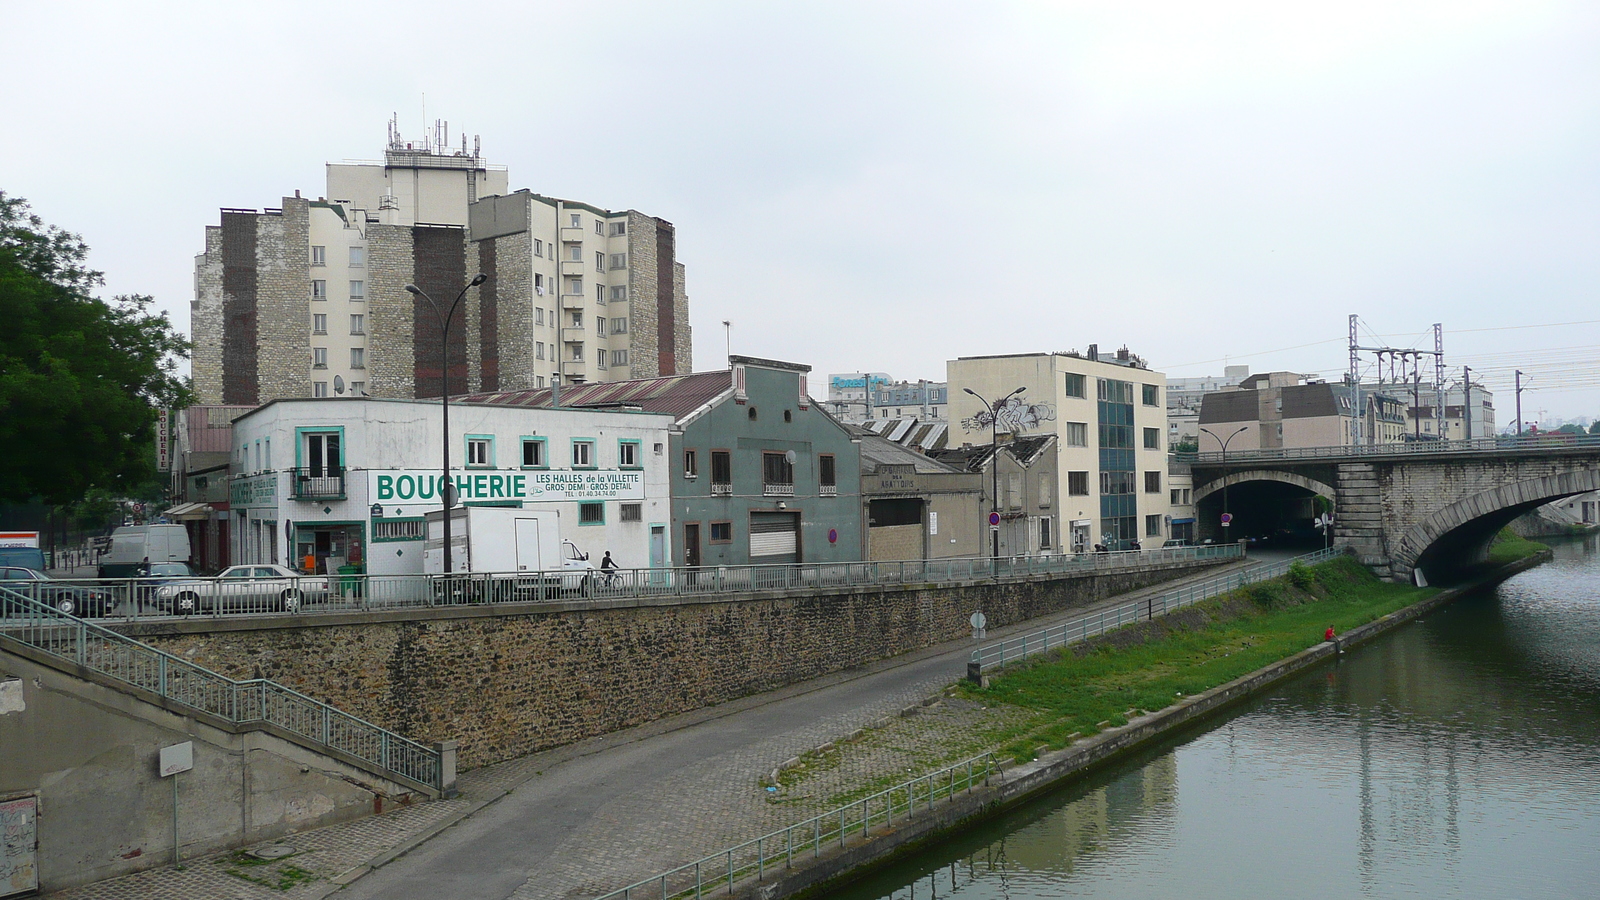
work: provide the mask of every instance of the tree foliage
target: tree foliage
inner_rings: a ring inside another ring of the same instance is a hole
[[[0,388],[0,501],[24,501],[36,498],[59,505],[79,501],[95,488],[123,497],[153,477],[156,409],[183,406],[190,400],[187,386],[177,373],[178,360],[187,355],[189,345],[163,313],[154,312],[148,295],[119,296],[108,302],[93,296],[103,281],[101,273],[86,268],[87,248],[79,236],[45,224],[22,200],[0,191]]]

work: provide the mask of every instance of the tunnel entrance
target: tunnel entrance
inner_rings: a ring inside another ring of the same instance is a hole
[[[1196,502],[1197,536],[1201,542],[1225,543],[1246,540],[1253,546],[1259,545],[1279,549],[1311,552],[1325,546],[1326,539],[1314,523],[1319,510],[1327,508],[1327,500],[1319,506],[1316,493],[1306,488],[1281,482],[1264,480],[1244,482],[1214,491]],[[1225,501],[1232,516],[1232,524],[1224,529],[1220,523]]]

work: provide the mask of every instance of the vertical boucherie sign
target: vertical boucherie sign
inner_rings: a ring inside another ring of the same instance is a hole
[[[38,887],[37,846],[37,797],[29,796],[0,802],[0,898],[36,891]]]
[[[171,468],[170,427],[170,410],[163,408],[158,411],[158,417],[156,441],[156,463],[158,472],[169,472]]]

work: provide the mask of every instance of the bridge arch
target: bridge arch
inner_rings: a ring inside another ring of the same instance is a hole
[[[1230,473],[1222,477],[1193,487],[1192,499],[1195,504],[1226,486],[1230,487],[1241,483],[1266,481],[1280,483],[1302,488],[1326,497],[1335,502],[1337,509],[1337,493],[1334,487],[1317,480],[1293,472],[1264,469],[1258,469]]]
[[[1600,490],[1600,468],[1588,468],[1544,476],[1503,485],[1469,496],[1440,508],[1409,528],[1391,548],[1390,557],[1395,576],[1408,579],[1418,567],[1429,573],[1429,565],[1442,546],[1455,551],[1468,550],[1472,559],[1481,560],[1495,534],[1513,519],[1539,506],[1564,497]]]

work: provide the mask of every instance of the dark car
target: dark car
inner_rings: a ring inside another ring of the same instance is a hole
[[[149,571],[139,576],[133,583],[134,595],[140,602],[154,602],[156,590],[162,585],[181,580],[188,580],[196,578],[197,574],[187,562],[157,562],[149,564]]]
[[[106,616],[115,605],[114,597],[106,591],[59,582],[34,569],[19,567],[0,568],[0,587],[45,604],[64,614],[85,618]],[[20,604],[6,603],[5,614],[12,615],[24,612]]]

